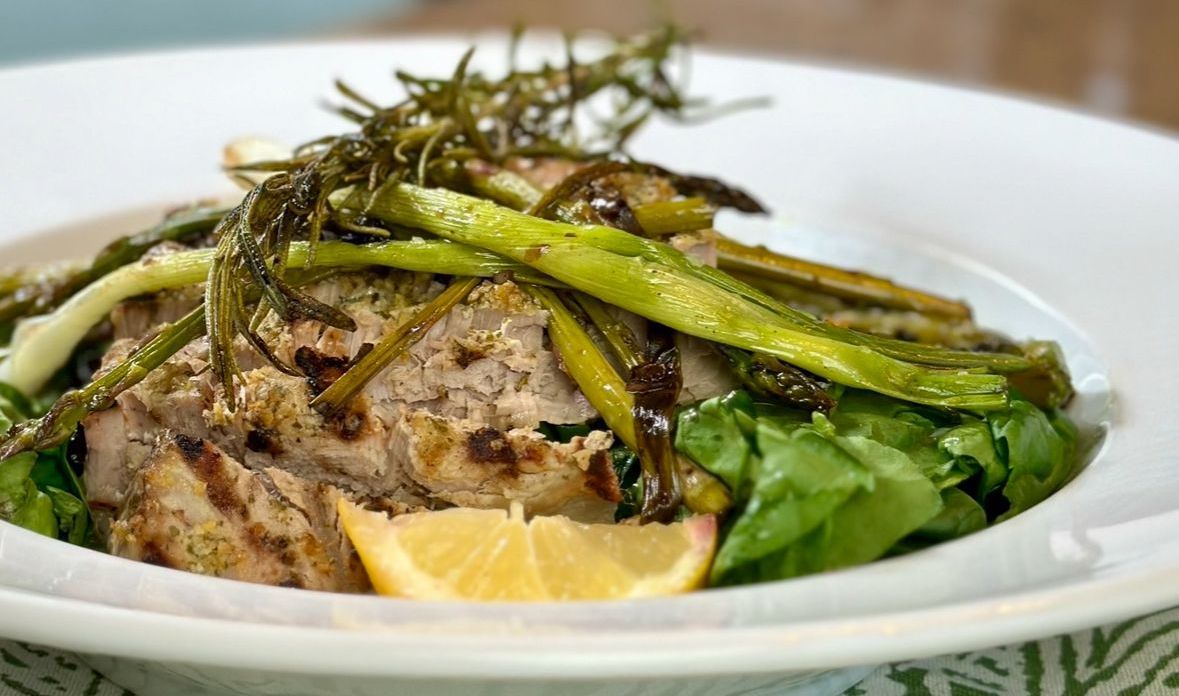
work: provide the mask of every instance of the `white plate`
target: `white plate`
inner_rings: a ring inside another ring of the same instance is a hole
[[[769,94],[775,105],[690,129],[656,125],[638,141],[638,154],[680,170],[717,174],[751,189],[779,213],[773,221],[726,219],[724,226],[752,239],[970,298],[983,322],[1020,337],[1032,334],[1062,341],[1081,392],[1075,411],[1097,456],[1080,476],[1049,501],[1008,523],[921,553],[827,575],[647,602],[519,606],[430,604],[243,585],[142,565],[59,544],[0,523],[0,584],[16,590],[0,590],[0,635],[128,659],[100,663],[127,683],[160,693],[196,682],[251,693],[327,693],[341,689],[461,688],[467,679],[506,689],[573,679],[590,691],[611,680],[681,676],[666,689],[733,689],[793,682],[798,673],[979,648],[1067,631],[1179,603],[1179,417],[1178,316],[1169,301],[1179,293],[1175,226],[1179,220],[1179,142],[1160,135],[1027,103],[908,81],[745,58],[703,55],[694,62],[693,90],[723,99]],[[388,76],[392,65],[445,76],[466,44],[455,40],[414,38],[394,42],[327,44],[185,52],[84,62],[0,72],[0,216],[0,261],[77,255],[153,217],[160,207],[227,190],[216,168],[221,144],[239,134],[260,134],[294,142],[346,127],[314,106],[338,75],[382,100],[396,95]],[[504,44],[492,39],[480,56],[497,68]]]

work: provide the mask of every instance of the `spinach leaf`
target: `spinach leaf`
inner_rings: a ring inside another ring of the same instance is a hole
[[[0,518],[17,525],[48,536],[57,537],[58,525],[49,496],[39,490],[30,477],[31,472],[36,463],[36,455],[25,453],[0,462]]]
[[[572,424],[555,424],[543,422],[538,425],[537,430],[548,440],[561,443],[568,443],[575,437],[588,435],[593,428],[590,423]]]
[[[977,469],[982,472],[977,496],[980,500],[1004,483],[1008,475],[1008,470],[997,454],[991,429],[987,422],[975,418],[965,417],[962,424],[949,429],[940,435],[937,443],[939,450],[960,463],[960,469],[965,470]]]
[[[13,386],[0,381],[0,434],[5,433],[12,424],[32,417],[37,414],[33,405],[27,397]],[[6,427],[3,422],[4,418],[9,419]]]
[[[957,485],[969,478],[976,469],[967,462],[948,457],[938,449],[938,433],[942,428],[956,424],[957,416],[952,413],[906,403],[876,394],[855,390],[847,390],[830,415],[830,419],[840,434],[847,436],[862,436],[905,453],[917,464],[926,477],[933,481],[939,490]]]
[[[800,427],[788,433],[764,424],[757,429],[757,448],[762,454],[755,467],[752,491],[743,511],[733,524],[714,561],[713,575],[714,581],[722,581],[729,571],[783,550],[825,521],[859,489],[871,490],[875,483],[871,474],[858,460],[810,427]]]
[[[0,462],[0,519],[52,537],[60,537],[76,544],[86,543],[91,528],[89,511],[85,503],[84,486],[67,461],[64,446],[39,453],[25,453]],[[0,383],[0,434],[7,432],[15,422],[32,417],[37,413],[30,401],[21,393],[7,384]]]
[[[47,487],[46,494],[52,503],[52,511],[56,518],[57,525],[53,535],[60,533],[61,538],[72,544],[81,545],[86,543],[89,530],[89,511],[85,503],[77,497],[65,491],[55,487]]]
[[[802,413],[756,402],[746,393],[736,392],[685,408],[680,414],[675,447],[724,481],[735,495],[732,515],[724,528],[711,579],[714,585],[779,579],[850,566],[971,534],[986,527],[993,501],[1010,501],[1006,517],[1024,510],[1058,489],[1071,472],[1077,432],[1063,412],[1042,410],[1017,397],[1006,410],[982,416],[916,406],[878,395],[847,389],[830,414],[812,413],[809,422]]]
[[[829,418],[841,434],[848,435],[859,435],[902,451],[927,445],[931,433],[938,427],[956,422],[952,414],[904,402],[869,392],[848,389],[831,412]]]
[[[987,527],[987,518],[984,510],[976,500],[958,488],[951,488],[941,491],[942,509],[937,515],[927,521],[914,532],[914,536],[934,542],[940,542],[965,536]]]
[[[641,466],[637,454],[621,443],[617,443],[610,451],[613,466],[622,495],[622,499],[616,509],[615,514],[616,522],[633,516],[637,514],[643,500],[643,493],[641,471]]]
[[[675,435],[675,445],[678,450],[706,468],[711,473],[719,478],[738,496],[747,497],[746,481],[753,455],[752,440],[757,428],[754,403],[746,392],[736,391],[727,395],[710,399],[680,412]]]
[[[790,577],[862,564],[879,558],[904,537],[938,514],[942,507],[941,497],[935,487],[903,452],[860,436],[835,438],[840,447],[852,454],[871,471],[874,477],[874,488],[857,493],[830,515],[820,527],[782,552],[774,577]]]
[[[1064,415],[1054,411],[1052,418],[1028,401],[1013,399],[1008,410],[988,415],[988,420],[999,457],[1006,465],[1010,473],[1002,492],[1011,507],[998,518],[1004,520],[1025,511],[1046,498],[1064,484],[1072,472],[1076,445],[1076,430]]]
[[[14,524],[46,536],[57,538],[58,534],[58,524],[54,514],[53,504],[48,495],[38,490],[32,481],[25,481],[26,499],[23,504],[16,509],[10,520]]]
[[[25,453],[0,462],[0,519],[9,519],[14,514],[16,509],[25,502],[26,494],[25,482],[29,479],[29,474],[36,462],[36,455],[29,453]]]

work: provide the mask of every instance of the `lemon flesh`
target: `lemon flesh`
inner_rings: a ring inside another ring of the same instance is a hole
[[[686,592],[701,586],[707,576],[716,543],[716,522],[712,516],[699,516],[671,524],[626,525],[578,523],[564,517],[536,517],[526,522],[517,506],[512,511],[457,508],[388,517],[341,499],[337,505],[344,530],[357,550],[377,592],[386,595],[427,600],[527,601],[598,600],[662,596]]]

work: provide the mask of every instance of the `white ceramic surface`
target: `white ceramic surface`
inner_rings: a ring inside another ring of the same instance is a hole
[[[775,106],[690,129],[657,124],[637,142],[638,154],[682,170],[715,174],[748,187],[776,209],[774,220],[723,219],[728,230],[790,251],[876,271],[973,301],[981,321],[1018,337],[1036,335],[1062,341],[1081,392],[1074,409],[1095,457],[1082,474],[1048,502],[1005,524],[927,551],[839,573],[654,601],[521,606],[416,603],[243,585],[128,562],[57,543],[0,523],[0,587],[0,635],[121,659],[95,658],[95,664],[149,694],[214,689],[263,694],[409,691],[512,693],[576,686],[586,693],[619,693],[651,678],[677,693],[774,693],[826,670],[988,646],[1071,630],[1179,603],[1179,429],[1174,428],[1179,316],[1168,304],[1179,288],[1172,268],[1179,259],[1179,140],[1022,102],[908,81],[758,60],[706,55],[694,61],[694,89],[723,99],[769,94]],[[393,42],[307,45],[160,54],[0,72],[0,262],[85,253],[117,233],[150,221],[162,206],[227,191],[216,167],[220,145],[238,134],[260,134],[294,142],[345,126],[313,106],[339,75],[382,100],[394,97],[390,66],[445,75],[465,42],[419,38]],[[830,691],[858,673],[850,670],[810,684],[811,691]],[[480,56],[497,68],[504,44],[490,40]]]

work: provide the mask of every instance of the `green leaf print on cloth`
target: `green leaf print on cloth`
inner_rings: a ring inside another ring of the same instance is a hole
[[[1179,693],[1179,607],[1153,615],[1059,637],[976,652],[894,664],[877,670],[864,681],[846,692],[845,696],[1126,696]]]
[[[114,685],[71,654],[16,642],[0,641],[0,696],[135,696],[131,692]]]

